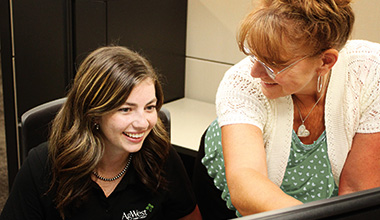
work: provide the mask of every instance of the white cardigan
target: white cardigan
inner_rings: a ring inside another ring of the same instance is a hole
[[[371,133],[380,132],[380,45],[372,42],[357,40],[352,40],[340,51],[337,63],[333,66],[330,82],[328,87],[325,105],[325,123],[328,147],[328,153],[335,181],[339,185],[339,178],[353,139],[355,133]],[[227,124],[248,123],[258,126],[263,132],[264,143],[266,149],[269,179],[279,186],[281,185],[289,156],[290,150],[293,125],[293,104],[291,96],[283,97],[272,100],[267,99],[261,92],[260,79],[255,79],[250,76],[250,71],[252,64],[249,58],[245,58],[227,71],[218,89],[216,97],[216,104],[218,119],[220,127]]]

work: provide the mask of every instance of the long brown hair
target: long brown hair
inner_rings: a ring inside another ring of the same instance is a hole
[[[350,5],[351,0],[262,0],[260,6],[247,15],[241,23],[237,38],[240,50],[247,54],[252,53],[265,63],[273,65],[286,63],[291,58],[308,55],[312,56],[317,55],[328,49],[333,48],[339,50],[345,45],[351,34],[355,18],[353,11]],[[249,51],[245,50],[245,46]]]
[[[95,118],[100,117],[122,106],[134,87],[147,78],[154,80],[157,102],[156,108],[159,112],[164,100],[163,93],[158,76],[147,60],[138,54],[124,47],[117,46],[101,47],[89,54],[80,66],[76,75],[72,86],[67,96],[67,100],[53,122],[49,142],[49,156],[52,166],[52,178],[50,191],[54,191],[56,207],[64,219],[66,211],[81,204],[86,198],[92,183],[91,174],[104,154],[104,147],[102,136],[94,127]],[[144,142],[140,151],[135,153],[132,162],[134,168],[137,172],[143,184],[153,192],[165,186],[163,166],[169,151],[170,143],[167,132],[159,118],[156,124]]]

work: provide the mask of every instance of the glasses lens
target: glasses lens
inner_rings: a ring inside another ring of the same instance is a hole
[[[265,69],[267,74],[273,79],[275,79],[275,75],[273,71],[261,61],[257,59],[254,55],[252,55],[250,56],[253,63],[257,62],[261,64]]]
[[[258,61],[254,55],[250,55],[249,57],[250,57],[252,63],[256,63],[254,62]]]
[[[270,78],[275,79],[275,75],[274,72],[273,72],[266,67],[266,69],[265,67],[266,71]]]

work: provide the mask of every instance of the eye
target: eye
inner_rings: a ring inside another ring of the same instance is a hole
[[[146,107],[146,110],[151,111],[155,110],[156,109],[156,105],[150,105]]]
[[[119,111],[122,112],[126,113],[131,111],[131,108],[127,107],[123,107],[125,108],[120,108]]]

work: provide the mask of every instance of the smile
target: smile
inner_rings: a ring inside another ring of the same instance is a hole
[[[144,136],[144,132],[142,133],[129,133],[123,132],[123,134],[131,138],[137,138],[135,139],[140,138]]]
[[[274,83],[273,81],[273,83],[262,81],[264,84],[269,85],[276,85],[278,83]]]

